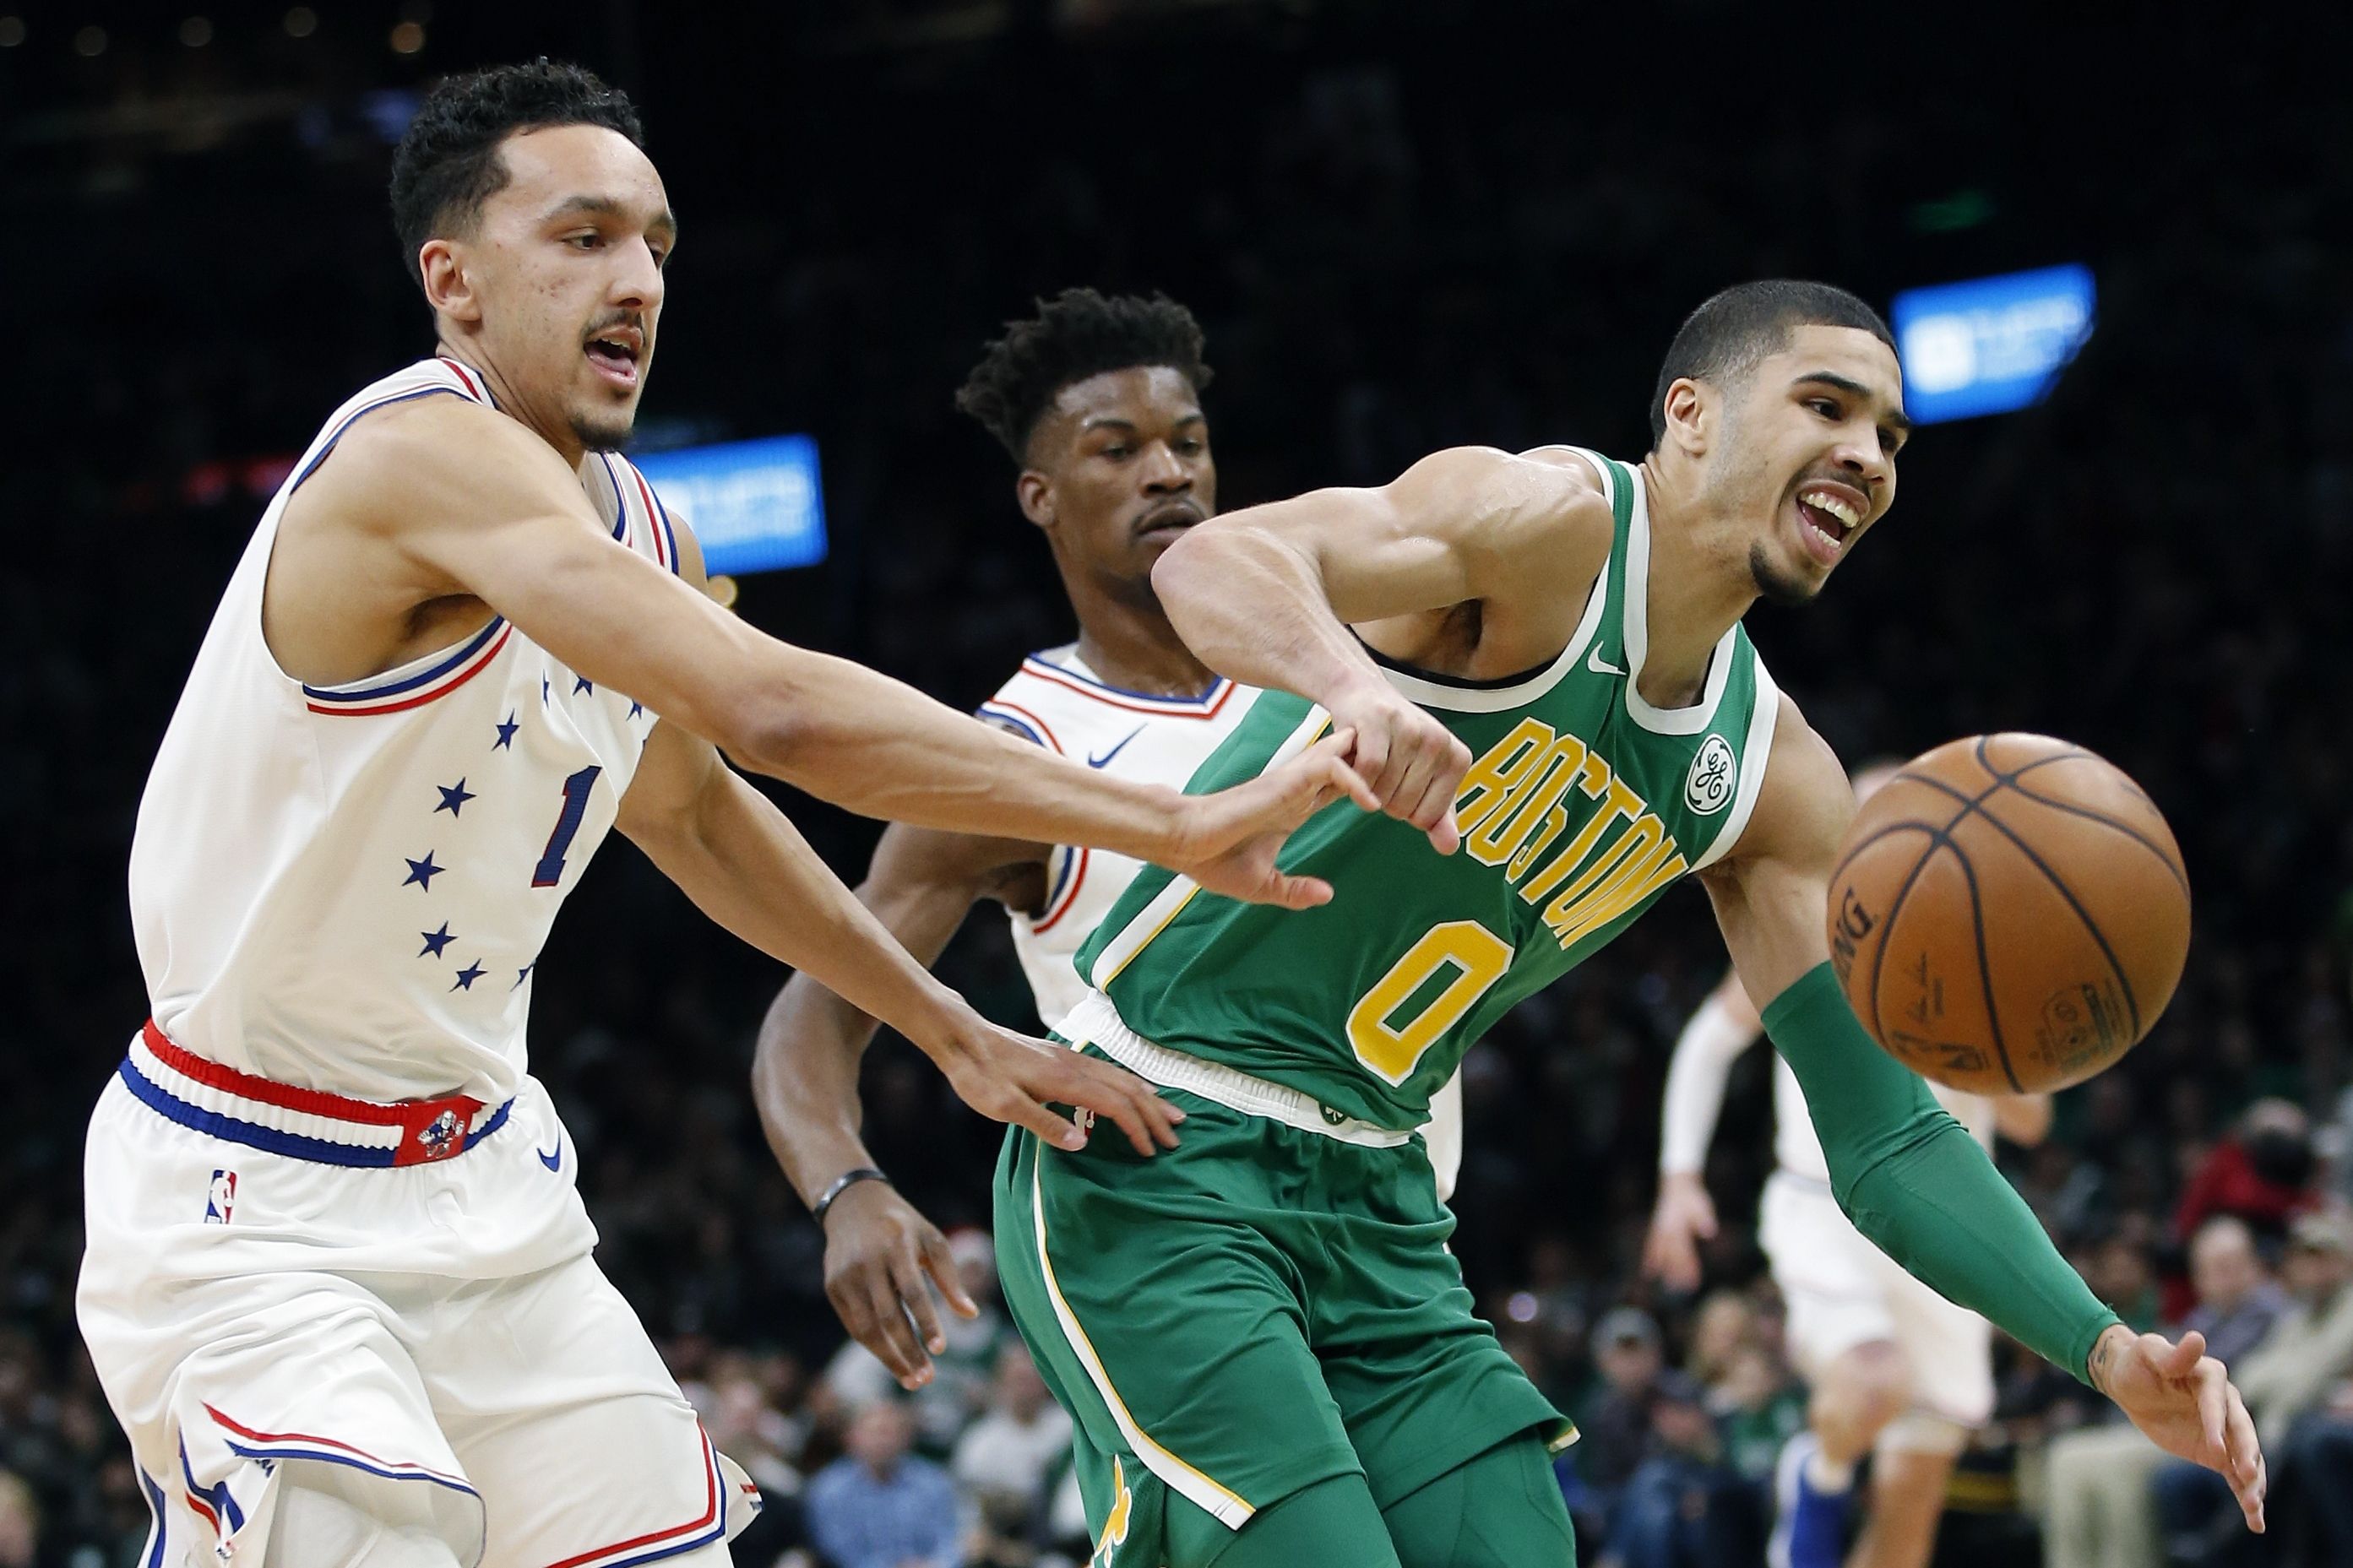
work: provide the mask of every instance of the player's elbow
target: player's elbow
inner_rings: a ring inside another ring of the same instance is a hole
[[[820,707],[795,690],[764,683],[747,687],[729,698],[712,717],[712,741],[739,768],[789,781],[819,745]]]
[[[1229,561],[1231,530],[1206,521],[1187,531],[1165,549],[1152,570],[1152,584],[1158,600],[1173,617],[1184,607],[1201,601],[1212,592],[1211,585],[1221,570],[1221,558]]]

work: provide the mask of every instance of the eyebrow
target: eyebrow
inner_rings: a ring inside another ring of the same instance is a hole
[[[1084,421],[1080,428],[1082,434],[1099,429],[1109,428],[1134,431],[1140,427],[1133,422],[1114,416],[1099,416]],[[1204,421],[1205,416],[1198,410],[1182,416],[1174,422],[1177,426]]]
[[[1815,371],[1799,375],[1793,380],[1792,386],[1814,384],[1829,386],[1867,401],[1874,395],[1870,388],[1850,378],[1827,371]],[[1914,421],[1899,408],[1886,416],[1886,421],[1892,427],[1907,434],[1914,429]]]
[[[547,221],[578,214],[626,217],[629,215],[623,204],[608,196],[583,194],[574,195],[558,204],[546,214]],[[646,225],[650,229],[664,229],[675,239],[678,230],[678,224],[673,213],[666,207]]]

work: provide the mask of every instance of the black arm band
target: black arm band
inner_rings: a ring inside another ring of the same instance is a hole
[[[890,1179],[882,1170],[871,1167],[859,1167],[847,1171],[834,1180],[811,1206],[812,1218],[821,1229],[829,1207],[844,1192],[856,1184],[866,1181],[879,1181],[889,1184]]]

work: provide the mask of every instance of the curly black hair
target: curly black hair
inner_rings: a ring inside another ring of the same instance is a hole
[[[1818,323],[1870,331],[1894,352],[1896,346],[1890,328],[1874,309],[1852,293],[1831,284],[1796,279],[1762,279],[1732,286],[1709,298],[1687,317],[1670,345],[1658,375],[1650,411],[1654,444],[1663,442],[1665,433],[1664,397],[1674,380],[1687,378],[1721,383],[1745,373],[1784,346],[1793,327]]]
[[[517,131],[573,124],[596,125],[617,132],[642,149],[644,133],[636,110],[625,94],[582,68],[541,58],[532,63],[495,67],[443,79],[422,100],[394,154],[390,188],[393,221],[411,274],[422,284],[419,249],[432,237],[464,233],[478,219],[483,203],[505,185],[510,176],[499,150],[504,140]]]
[[[1203,363],[1204,331],[1187,309],[1165,296],[1106,296],[1088,288],[1072,288],[1038,304],[1035,318],[1007,323],[1006,336],[990,343],[955,396],[955,407],[975,418],[1003,445],[1017,464],[1025,463],[1030,436],[1061,388],[1095,375],[1138,366],[1168,366],[1184,375],[1197,393],[1208,387],[1214,373]]]

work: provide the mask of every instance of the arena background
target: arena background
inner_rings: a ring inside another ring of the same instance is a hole
[[[1814,608],[1750,619],[1778,678],[1849,759],[2002,727],[2068,735],[2131,770],[2171,816],[2198,898],[2189,973],[2153,1038],[2108,1077],[2063,1098],[2058,1137],[2012,1174],[2104,1289],[2178,1273],[2179,1194],[2259,1095],[2305,1109],[2328,1185],[2347,1060],[2348,584],[2353,584],[2353,294],[2339,231],[2352,179],[2340,71],[2351,27],[2339,8],[2141,9],[2131,21],[1963,9],[1018,0],[718,6],[364,5],[155,9],[41,3],[0,18],[0,260],[8,337],[5,598],[0,596],[0,943],[9,1090],[0,1097],[0,1565],[133,1563],[145,1517],[71,1327],[81,1119],[145,1009],[125,917],[124,857],[143,773],[219,589],[284,461],[348,393],[431,343],[384,210],[388,150],[415,92],[445,71],[543,53],[592,66],[636,96],[683,229],[641,429],[649,444],[807,431],[819,442],[833,552],[822,567],[745,577],[737,609],[776,635],[858,658],[965,707],[1070,627],[1045,550],[1015,512],[1005,459],[948,399],[996,325],[1062,285],[1169,291],[1207,324],[1223,503],[1383,478],[1441,444],[1574,441],[1639,455],[1655,363],[1681,315],[1714,288],[1758,274],[1823,277],[1884,304],[1899,288],[2069,261],[2095,272],[2097,331],[2041,407],[1926,429],[1905,453],[1900,508]],[[813,1384],[841,1337],[818,1288],[819,1239],[761,1147],[744,1087],[753,1028],[780,973],[708,924],[617,840],[561,921],[540,974],[533,1058],[576,1132],[606,1267],[776,1480],[838,1452],[840,1402]],[[1620,1300],[1660,1311],[1682,1356],[1691,1306],[1634,1280],[1668,1043],[1723,961],[1702,899],[1682,892],[1608,955],[1517,1012],[1472,1058],[1458,1251],[1484,1307],[1549,1387],[1589,1405],[1588,1325]],[[943,1225],[983,1222],[997,1131],[962,1110],[912,1049],[886,1042],[867,1073],[871,1141],[901,1185]],[[1946,1561],[2026,1561],[2037,1532],[2012,1494],[2013,1456],[2072,1417],[2063,1384],[2014,1363]],[[1761,1053],[1739,1068],[1712,1176],[1727,1226],[1710,1283],[1745,1286],[1770,1098]],[[941,967],[996,1017],[1028,1016],[1001,920],[983,916]],[[781,791],[797,823],[855,880],[875,827]],[[749,1564],[790,1548],[788,1510]]]

